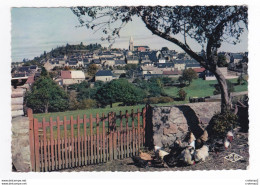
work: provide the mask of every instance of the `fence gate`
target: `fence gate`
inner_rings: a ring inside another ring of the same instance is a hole
[[[145,135],[148,106],[146,106],[140,111],[134,112],[132,109],[131,113],[126,112],[122,114],[121,110],[119,116],[112,112],[106,115],[102,114],[101,117],[98,113],[94,118],[91,113],[87,118],[86,114],[82,117],[78,116],[75,119],[72,115],[69,118],[65,116],[61,119],[60,117],[45,119],[39,120],[33,117],[32,109],[28,109],[28,115],[30,123],[30,146],[32,171],[41,172],[51,171],[82,166],[93,164],[104,163],[116,159],[121,159],[133,156],[138,155],[138,150],[143,147],[146,139]]]

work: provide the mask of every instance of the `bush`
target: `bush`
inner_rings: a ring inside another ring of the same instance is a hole
[[[181,88],[178,92],[178,97],[179,95],[180,100],[184,101],[186,98],[187,93],[184,91],[185,90]]]
[[[96,100],[90,99],[85,99],[81,101],[79,105],[79,108],[82,109],[87,109],[96,108],[97,107],[97,103]]]
[[[230,111],[225,111],[224,113],[220,113],[216,114],[213,116],[211,121],[210,122],[210,130],[213,137],[217,138],[221,138],[225,137],[226,133],[237,126],[238,122],[238,118],[235,114]]]
[[[159,98],[159,103],[164,103],[173,102],[174,100],[170,97],[159,97],[158,100]]]
[[[143,99],[143,103],[148,103],[152,104],[163,103],[173,102],[174,100],[170,97],[149,97],[151,98],[147,98]]]

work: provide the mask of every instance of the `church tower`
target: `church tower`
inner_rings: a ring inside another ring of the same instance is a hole
[[[130,51],[134,51],[134,47],[133,42],[134,42],[132,36],[130,38],[129,45],[129,49]]]

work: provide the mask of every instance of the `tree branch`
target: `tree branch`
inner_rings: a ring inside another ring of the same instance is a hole
[[[220,34],[223,29],[225,25],[225,23],[229,22],[230,21],[235,17],[241,13],[241,9],[239,9],[233,13],[229,16],[228,16],[219,23],[214,30],[209,38],[206,51],[207,53],[207,59],[211,59],[212,53],[212,49],[213,45],[216,41],[220,39],[221,35],[222,34]]]
[[[147,28],[154,34],[164,39],[174,43],[175,44],[181,48],[188,54],[202,65],[204,68],[209,69],[209,67],[203,58],[194,52],[187,46],[175,38],[168,35],[162,32],[157,29],[153,28],[148,20],[146,15],[140,15]]]

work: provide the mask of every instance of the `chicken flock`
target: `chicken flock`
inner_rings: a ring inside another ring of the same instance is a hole
[[[231,143],[233,140],[234,135],[233,135],[232,131],[229,131],[226,136],[222,142],[212,142],[208,140],[208,134],[206,129],[203,134],[197,140],[192,132],[189,133],[189,139],[187,143],[183,142],[178,138],[168,149],[158,146],[154,146],[154,150],[151,152],[144,152],[140,150],[138,156],[133,156],[132,159],[135,165],[142,168],[146,168],[151,166],[156,167],[178,167],[182,166],[193,165],[200,162],[205,162],[207,157],[209,156],[209,151],[218,153],[219,152],[227,149],[231,147]]]

